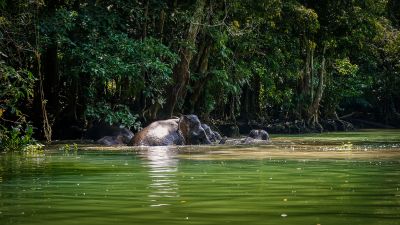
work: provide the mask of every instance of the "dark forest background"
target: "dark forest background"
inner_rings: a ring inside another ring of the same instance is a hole
[[[204,121],[215,125],[239,123],[265,125],[300,121],[312,130],[322,130],[324,121],[364,121],[368,124],[395,127],[400,127],[400,0],[228,0],[222,1],[194,0],[188,1],[128,0],[0,0],[0,121],[1,139],[36,137],[47,140],[80,138],[84,130],[95,122],[122,125],[136,131],[152,121],[182,114],[196,114]]]

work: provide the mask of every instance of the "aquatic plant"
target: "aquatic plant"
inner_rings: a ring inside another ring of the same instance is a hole
[[[32,146],[35,144],[37,144],[35,139],[32,137],[33,133],[33,126],[29,124],[27,124],[25,128],[25,130],[22,125],[15,126],[10,129],[6,129],[5,127],[0,127],[0,151],[6,151],[4,152],[13,151],[21,151],[25,150],[28,146]]]

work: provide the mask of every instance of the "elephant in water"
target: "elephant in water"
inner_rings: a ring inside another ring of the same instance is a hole
[[[117,135],[119,136],[105,136],[97,140],[96,143],[102,145],[108,146],[119,145],[126,145],[131,140],[127,140],[125,136],[121,135]]]
[[[110,125],[103,123],[95,123],[87,130],[84,136],[85,139],[89,139],[96,140],[96,143],[103,145],[111,146],[112,145],[125,145],[129,143],[129,142],[134,136],[133,132],[126,128],[114,125]]]
[[[261,140],[269,140],[269,133],[268,135],[267,131],[261,129],[257,130],[258,129],[255,129],[251,130],[248,136],[250,138]]]
[[[206,134],[210,140],[211,142],[215,142],[220,140],[222,139],[221,135],[217,132],[212,130],[211,129],[207,124],[201,124],[202,128],[205,130]]]
[[[252,129],[249,134],[246,138],[236,139],[227,139],[225,138],[220,141],[220,144],[237,145],[244,145],[261,144],[265,144],[269,143],[269,134],[264,130],[260,130]]]
[[[200,121],[196,115],[184,115],[179,118],[170,119],[166,120],[156,121],[152,123],[136,134],[130,141],[129,145],[138,146],[154,146],[177,145],[186,145],[207,144],[211,144],[211,143],[205,131],[202,127]]]
[[[243,144],[261,144],[268,143],[270,138],[269,137],[269,133],[268,135],[267,131],[260,129],[254,129],[252,130],[251,130],[248,136],[243,142]]]

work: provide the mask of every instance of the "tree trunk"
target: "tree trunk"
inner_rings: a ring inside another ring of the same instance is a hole
[[[315,96],[311,104],[308,109],[308,124],[313,126],[318,125],[319,125],[318,120],[319,122],[319,110],[320,104],[323,94],[325,85],[324,81],[326,74],[326,58],[325,60],[326,45],[323,50],[322,56],[321,69],[320,73],[319,74],[319,81]]]
[[[191,22],[189,26],[188,32],[186,40],[187,46],[180,48],[180,62],[175,66],[173,75],[174,85],[170,89],[170,93],[168,97],[165,111],[167,117],[171,117],[173,115],[177,102],[178,98],[181,98],[185,92],[186,85],[187,85],[190,78],[189,66],[192,59],[193,55],[191,48],[195,46],[197,36],[201,22],[203,17],[206,0],[196,0],[196,7]]]
[[[200,49],[202,49],[201,54],[199,54],[196,64],[197,64],[197,72],[199,75],[199,80],[194,84],[192,96],[191,94],[190,99],[190,113],[194,113],[199,110],[201,103],[200,105],[198,101],[202,93],[203,93],[204,87],[209,79],[209,75],[207,74],[208,66],[208,61],[210,53],[211,48],[211,44],[209,40],[205,40],[202,45],[204,46]]]
[[[57,112],[58,105],[58,99],[60,76],[59,77],[58,66],[57,45],[58,44],[54,43],[49,46],[46,49],[42,58],[43,58],[43,62],[42,71],[44,79],[44,88],[47,92],[45,97],[48,99],[48,106],[52,108],[54,108],[52,112]]]
[[[313,100],[314,96],[314,90],[313,86],[314,80],[314,52],[315,48],[313,47],[311,47],[310,52],[310,65],[311,69],[310,74],[310,92],[311,96],[310,97],[311,101]]]
[[[305,35],[303,42],[303,47],[305,51],[304,68],[300,73],[300,77],[298,81],[297,91],[299,98],[297,105],[297,110],[296,114],[298,115],[299,119],[307,118],[308,114],[308,108],[312,102],[314,98],[312,91],[313,70],[313,66],[314,62],[313,61],[314,47],[314,42],[310,41]]]
[[[254,75],[251,79],[250,84],[244,86],[243,89],[242,94],[240,98],[241,99],[240,104],[240,116],[246,120],[250,120],[257,119],[260,113],[260,100],[259,102],[261,83],[260,78],[258,75]]]
[[[303,77],[303,85],[302,83],[303,92],[305,96],[309,96],[310,94],[310,85],[311,71],[312,69],[310,65],[311,59],[311,47],[309,42],[310,42],[306,37],[304,41],[305,42],[306,54],[305,71]]]
[[[242,89],[241,101],[240,110],[240,116],[243,117],[247,117],[249,113],[249,108],[251,107],[250,102],[250,89],[249,85],[244,85]]]
[[[394,26],[398,28],[400,28],[400,1],[396,0],[389,0],[387,4],[387,11],[389,19],[392,21]]]
[[[159,31],[159,33],[160,41],[163,42],[164,27],[166,18],[166,14],[163,8],[160,13]]]
[[[147,30],[148,18],[149,4],[149,0],[146,1],[146,2],[144,14],[144,22],[143,27],[142,40],[144,40],[147,36]]]

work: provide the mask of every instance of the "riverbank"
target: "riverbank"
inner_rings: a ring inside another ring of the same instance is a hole
[[[381,123],[371,120],[359,118],[349,118],[345,120],[337,119],[328,119],[322,120],[317,124],[313,126],[307,124],[304,120],[286,121],[283,122],[279,121],[268,122],[256,121],[237,121],[233,123],[229,123],[222,121],[211,121],[213,128],[218,131],[224,136],[231,137],[237,137],[248,134],[253,129],[263,129],[272,134],[310,134],[328,132],[350,132],[359,130],[374,129],[400,129],[397,127]]]

